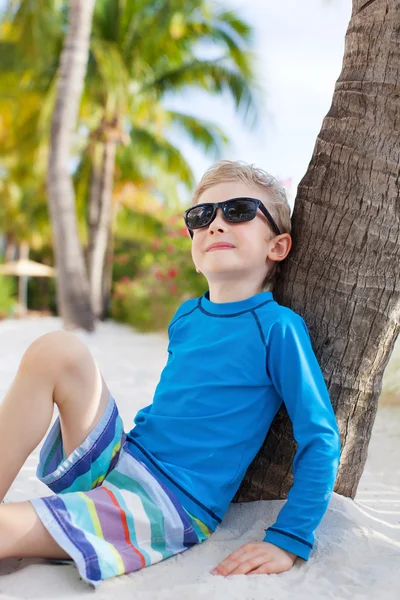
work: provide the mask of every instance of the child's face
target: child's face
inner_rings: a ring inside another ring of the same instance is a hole
[[[261,284],[267,273],[269,260],[283,260],[290,250],[291,242],[289,233],[276,236],[264,214],[258,208],[256,216],[253,220],[241,223],[232,223],[225,220],[221,208],[218,208],[215,218],[208,226],[193,231],[192,252],[193,261],[198,270],[203,273],[209,282],[226,281],[239,278]],[[218,202],[239,197],[249,197],[260,199],[268,209],[269,196],[267,192],[260,188],[250,186],[243,182],[221,182],[208,189],[202,194],[197,203]],[[218,242],[227,242],[235,247],[227,249],[208,249],[211,245]],[[278,248],[278,255],[284,254],[283,258],[275,257],[276,246],[281,246],[279,238],[284,238],[282,241],[285,248]]]

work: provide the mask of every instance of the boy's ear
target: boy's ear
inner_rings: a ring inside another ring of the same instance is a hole
[[[266,257],[274,261],[280,261],[284,260],[289,253],[291,249],[292,245],[292,239],[289,233],[284,233],[274,237],[273,244],[270,248]]]

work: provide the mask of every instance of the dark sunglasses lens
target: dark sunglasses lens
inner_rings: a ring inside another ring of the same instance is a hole
[[[195,229],[203,227],[207,225],[212,215],[213,211],[213,205],[203,206],[199,205],[190,209],[186,216],[186,224],[189,229]]]
[[[257,209],[256,203],[251,200],[245,199],[241,200],[226,201],[224,212],[225,218],[231,222],[242,222],[251,220],[255,217]]]

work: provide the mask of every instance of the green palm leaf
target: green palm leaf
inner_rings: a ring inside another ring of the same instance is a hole
[[[181,112],[169,110],[167,114],[173,126],[177,127],[190,139],[197,145],[203,148],[205,152],[213,154],[215,158],[221,155],[223,148],[228,144],[228,137],[218,125],[209,121],[203,120]]]
[[[246,78],[236,69],[230,65],[223,58],[219,61],[205,60],[195,59],[183,64],[179,67],[166,72],[143,85],[142,93],[149,89],[156,89],[161,96],[171,90],[179,90],[188,86],[192,89],[199,88],[203,89],[212,94],[217,95],[227,92],[233,97],[236,109],[243,111],[245,118],[249,118],[254,121],[256,117],[256,106],[251,88]]]
[[[126,148],[131,150],[132,161],[135,161],[135,148],[140,147],[145,155],[150,158],[153,156],[157,158],[157,164],[170,174],[176,175],[179,181],[189,188],[194,185],[194,177],[191,168],[182,154],[174,145],[165,138],[152,132],[148,129],[135,126],[131,128],[130,136],[133,143]]]
[[[104,109],[106,118],[111,118],[116,114],[126,113],[130,96],[129,87],[130,77],[122,56],[116,44],[106,40],[93,40],[91,44],[91,49],[95,59],[102,86],[105,91],[104,97],[105,99]]]

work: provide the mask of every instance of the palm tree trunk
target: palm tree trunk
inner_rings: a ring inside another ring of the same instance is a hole
[[[24,275],[20,275],[18,279],[18,315],[21,317],[26,316],[28,311],[28,303],[27,299],[28,293],[28,277]],[[30,247],[28,242],[24,241],[19,243],[19,259],[24,260],[29,260]]]
[[[302,315],[308,325],[314,349],[321,366],[336,414],[341,435],[342,449],[341,460],[335,491],[353,499],[363,470],[382,385],[382,376],[400,329],[400,214],[399,210],[400,82],[398,33],[400,29],[400,6],[398,0],[376,0],[372,3],[364,0],[354,0],[352,18],[347,32],[343,69],[336,85],[331,107],[322,125],[308,170],[299,186],[293,217],[293,250],[285,262],[275,294],[276,299]],[[243,501],[286,497],[292,482],[290,470],[295,448],[290,424],[285,410],[280,410],[260,452],[250,467],[235,500]]]
[[[89,331],[94,329],[94,319],[90,304],[89,287],[78,230],[75,206],[75,198],[72,180],[68,167],[72,135],[76,124],[87,64],[92,18],[95,0],[70,0],[69,24],[60,61],[59,79],[56,103],[53,116],[51,135],[48,174],[47,180],[50,212],[53,230],[55,259],[58,273],[57,282],[57,291],[58,309],[63,319],[65,328],[81,327]]]
[[[89,233],[88,252],[87,256],[89,273],[91,302],[93,311],[97,318],[102,318],[104,314],[104,276],[106,265],[106,258],[110,232],[112,224],[112,196],[115,164],[116,142],[113,140],[102,143],[102,159],[100,167],[97,160],[92,161],[92,169],[89,204]]]
[[[103,274],[103,309],[102,314],[99,318],[103,320],[106,316],[108,312],[110,305],[112,289],[113,267],[113,261],[115,238],[115,236],[112,222],[108,233],[108,240],[105,263]],[[112,221],[113,223],[114,218],[112,216]]]
[[[5,237],[5,250],[4,254],[5,262],[8,262],[14,260],[16,253],[17,249],[17,245],[14,236],[11,234],[7,234],[6,232]]]
[[[85,250],[85,257],[89,281],[89,286],[91,281],[91,265],[93,258],[95,239],[95,233],[99,223],[100,207],[100,203],[102,184],[103,150],[103,144],[95,142],[90,151],[90,158],[91,164],[89,188],[89,196],[87,206],[87,216],[86,214],[88,233],[88,241]]]

